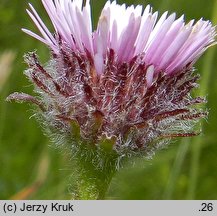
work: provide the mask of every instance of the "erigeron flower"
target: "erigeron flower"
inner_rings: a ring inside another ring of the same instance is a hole
[[[167,11],[159,17],[158,12],[153,12],[151,7],[118,5],[115,1],[107,1],[101,13],[96,30],[93,30],[91,16],[90,1],[86,0],[85,6],[81,0],[41,0],[55,29],[54,34],[47,28],[31,4],[28,13],[40,32],[37,34],[29,30],[23,29],[23,31],[44,43],[51,49],[52,59],[43,67],[34,51],[24,56],[29,68],[25,73],[35,87],[38,98],[22,93],[15,93],[9,96],[7,100],[29,101],[36,104],[40,107],[39,114],[44,125],[59,136],[69,141],[75,147],[78,143],[91,146],[96,149],[104,148],[111,148],[121,157],[134,154],[152,155],[156,149],[167,144],[170,138],[196,135],[195,124],[202,117],[206,116],[206,112],[197,108],[197,104],[205,102],[204,98],[191,98],[190,91],[197,86],[196,82],[199,76],[194,74],[193,65],[206,49],[215,43],[215,29],[210,22],[202,19],[185,23],[184,16],[177,18],[175,13],[169,15]]]

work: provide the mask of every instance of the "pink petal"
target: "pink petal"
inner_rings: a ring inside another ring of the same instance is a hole
[[[137,41],[135,43],[135,47],[136,47],[135,51],[135,55],[136,55],[143,52],[146,46],[152,31],[157,19],[157,13],[152,14],[148,14],[147,18],[143,18],[144,20],[142,25],[141,23],[140,32],[138,34]]]
[[[155,51],[155,53],[151,56],[150,61],[152,63],[156,65],[158,65],[159,64],[167,49],[174,40],[175,40],[179,33],[179,31],[184,24],[183,20],[183,16],[181,17],[173,23],[170,29],[163,39],[162,40],[160,44]]]
[[[175,14],[172,14],[165,20],[159,28],[149,47],[147,48],[146,53],[147,53],[144,59],[148,65],[150,62],[151,57],[153,56],[161,42],[170,28],[175,19]]]
[[[152,65],[148,67],[146,73],[146,77],[147,85],[149,88],[152,84],[155,70],[153,65]]]
[[[171,45],[170,45],[162,56],[164,56],[163,57],[160,63],[159,68],[164,69],[165,69],[170,62],[172,62],[173,58],[177,53],[186,41],[190,34],[191,30],[192,29],[188,28],[184,27],[181,31],[177,36],[174,41],[172,41]]]
[[[99,75],[103,73],[104,69],[104,60],[103,56],[99,53],[97,53],[96,55],[95,53],[94,60],[94,64],[96,71]]]

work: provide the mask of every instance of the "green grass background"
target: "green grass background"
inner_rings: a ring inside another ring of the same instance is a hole
[[[26,192],[25,188],[31,188],[35,181],[39,180],[43,183],[28,195],[27,199],[70,199],[71,188],[70,183],[72,179],[70,163],[66,155],[55,148],[44,135],[39,125],[32,116],[32,107],[25,104],[5,103],[6,96],[15,91],[20,91],[31,93],[33,89],[32,85],[28,82],[23,73],[26,66],[23,62],[24,53],[37,49],[39,55],[42,62],[46,62],[49,57],[48,49],[41,43],[21,32],[21,27],[36,30],[25,11],[27,4],[30,0],[0,0],[0,54],[9,49],[16,53],[16,58],[13,64],[13,70],[7,82],[0,92],[0,199],[11,199],[21,191]],[[209,119],[203,122],[203,133],[199,137],[178,139],[167,148],[156,153],[152,160],[148,161],[139,159],[135,161],[134,167],[126,165],[113,179],[109,190],[106,196],[107,199],[217,199],[217,84],[217,56],[216,47],[211,47],[195,65],[202,77],[200,81],[201,86],[197,93],[208,97]],[[177,12],[177,16],[185,15],[186,20],[204,18],[209,19],[217,25],[217,0],[150,0],[126,0],[126,4],[150,4],[154,7],[154,11],[159,10],[161,14],[166,10],[173,12]],[[95,25],[101,9],[106,1],[92,0],[93,16]],[[31,2],[39,12],[45,21],[50,23],[39,0],[31,0]]]

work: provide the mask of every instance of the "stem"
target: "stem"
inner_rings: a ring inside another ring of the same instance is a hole
[[[74,164],[76,190],[74,199],[87,200],[100,199],[104,199],[109,186],[113,176],[117,169],[117,165],[119,156],[113,149],[114,142],[116,141],[112,138],[102,138],[96,145],[93,140],[93,142],[88,142],[82,139],[80,135],[80,127],[76,122],[72,122],[73,133],[74,141],[71,147],[72,156]]]
[[[85,200],[87,200],[92,199],[90,200],[101,199],[99,200],[105,199],[105,196],[108,189],[113,176],[116,170],[116,158],[114,158],[114,155],[104,155],[104,157],[100,159],[100,163],[104,164],[100,168],[97,163],[96,165],[94,162],[94,157],[89,157],[88,159],[80,158],[79,157],[76,161],[77,179],[76,185],[77,183],[77,190],[76,199]]]

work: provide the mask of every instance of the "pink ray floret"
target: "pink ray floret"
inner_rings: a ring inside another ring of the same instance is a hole
[[[158,19],[158,12],[152,12],[152,8],[148,5],[144,10],[142,5],[128,7],[124,4],[120,5],[115,2],[107,1],[101,13],[96,30],[93,32],[91,17],[90,1],[87,0],[84,7],[81,0],[57,0],[53,1],[47,0],[41,0],[51,20],[55,30],[55,36],[49,31],[30,3],[30,8],[27,12],[36,25],[42,35],[40,36],[24,28],[23,31],[48,45],[57,54],[59,49],[58,44],[57,35],[74,51],[84,53],[88,51],[94,62],[95,68],[98,74],[104,73],[104,65],[109,49],[114,50],[116,57],[120,63],[128,62],[136,56],[143,55],[143,60],[146,65],[153,65],[156,74],[162,70],[167,74],[171,74],[181,70],[188,64],[193,64],[209,46],[214,44],[215,29],[209,21],[200,20],[196,22],[193,20],[186,24],[183,16],[177,19],[175,13],[168,15],[167,11]],[[150,73],[149,81],[151,84],[151,78],[154,75]]]

